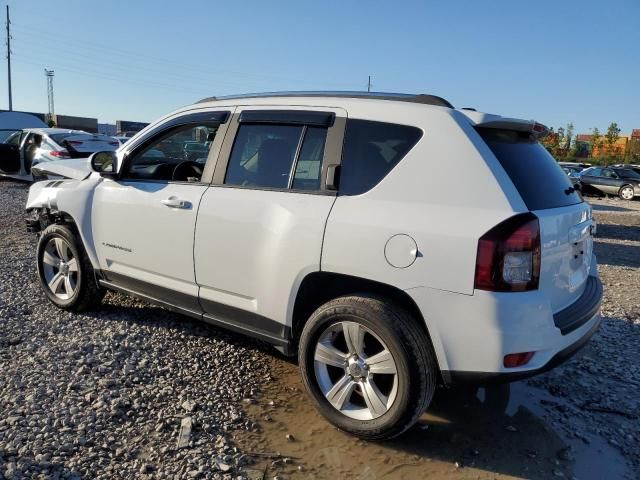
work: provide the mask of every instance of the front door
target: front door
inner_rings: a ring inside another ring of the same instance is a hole
[[[169,121],[165,129],[161,126],[153,130],[147,137],[139,139],[122,161],[119,179],[106,179],[96,188],[92,212],[92,231],[99,263],[107,282],[178,307],[186,313],[199,314],[198,291],[194,276],[193,245],[196,216],[200,202],[210,180],[207,169],[215,160],[217,144],[221,142],[225,128],[216,112],[209,112],[205,115],[192,114]]]
[[[9,134],[4,143],[0,143],[0,172],[7,174],[15,174],[20,172],[21,168],[21,154],[20,148],[22,140],[25,135],[22,131],[9,131]]]
[[[346,115],[343,110],[324,108],[280,107],[284,110],[246,108],[233,117],[215,173],[213,185],[204,194],[199,210],[195,239],[196,279],[200,287],[200,298],[205,318],[239,330],[248,329],[276,343],[288,335],[287,322],[293,308],[293,294],[306,274],[319,270],[324,228],[336,194],[326,186],[327,165],[339,162]]]

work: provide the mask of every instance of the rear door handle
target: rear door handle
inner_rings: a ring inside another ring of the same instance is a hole
[[[185,209],[191,209],[191,203],[187,201],[178,198],[174,196],[169,197],[169,198],[161,200],[161,203],[168,207],[172,208]]]

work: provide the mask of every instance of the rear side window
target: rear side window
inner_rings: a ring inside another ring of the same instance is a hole
[[[478,128],[477,130],[494,154],[510,178],[529,210],[538,210],[568,206],[582,202],[580,195],[573,189],[571,181],[547,150],[529,133],[516,131],[487,128]]]
[[[342,157],[339,190],[341,195],[357,195],[365,192],[377,185],[410,150],[422,136],[422,131],[414,127],[388,123],[350,119],[347,123]]]

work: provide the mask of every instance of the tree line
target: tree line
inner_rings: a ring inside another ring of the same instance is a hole
[[[552,127],[547,135],[540,141],[557,160],[566,161],[583,161],[588,160],[594,163],[604,164],[627,163],[640,163],[640,139],[630,139],[623,145],[619,144],[621,130],[615,122],[611,122],[604,134],[596,127],[592,128],[588,140],[580,140],[574,133],[574,127],[572,123],[568,123],[565,127],[560,127],[556,130]]]

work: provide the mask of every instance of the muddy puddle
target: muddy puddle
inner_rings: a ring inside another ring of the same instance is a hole
[[[629,466],[619,453],[599,438],[579,439],[558,432],[547,417],[540,401],[548,397],[558,400],[539,390],[520,382],[502,389],[499,396],[486,398],[482,390],[475,396],[452,395],[439,392],[432,406],[415,427],[397,439],[380,443],[365,442],[338,431],[321,418],[308,401],[296,365],[274,358],[272,387],[264,392],[255,404],[246,407],[247,413],[262,427],[260,432],[238,434],[233,440],[244,452],[252,452],[255,462],[247,473],[254,479],[289,478],[378,480],[383,479],[492,479],[525,478],[530,479],[575,478],[582,480],[633,478]]]

